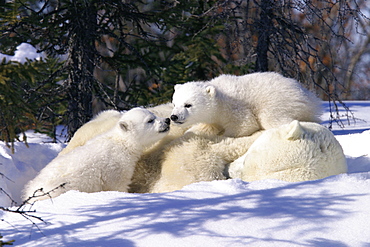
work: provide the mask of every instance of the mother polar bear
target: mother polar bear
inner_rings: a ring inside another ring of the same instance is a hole
[[[186,127],[194,125],[189,131],[198,134],[211,134],[219,132],[228,137],[237,137],[248,136],[260,130],[275,128],[284,124],[288,124],[294,120],[309,122],[320,122],[321,108],[321,101],[312,93],[305,89],[295,80],[273,72],[266,72],[262,73],[254,73],[242,76],[226,75],[222,75],[213,79],[208,82],[190,82],[180,85],[176,85],[172,103],[174,107],[170,117],[173,123]]]

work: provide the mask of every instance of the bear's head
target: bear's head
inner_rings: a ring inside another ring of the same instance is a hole
[[[327,128],[317,123],[305,122],[300,122],[294,119],[290,124],[286,124],[279,127],[266,130],[251,146],[247,152],[244,161],[244,167],[242,173],[242,179],[246,181],[252,181],[262,179],[278,179],[292,182],[319,179],[329,176],[347,172],[346,160],[342,149],[335,137]]]
[[[136,141],[144,146],[148,146],[153,144],[161,139],[167,135],[169,131],[170,127],[170,118],[162,118],[158,117],[154,114],[148,110],[143,108],[137,107],[125,112],[119,121],[119,127],[126,133],[128,133],[135,138]]]
[[[175,90],[172,102],[174,107],[171,114],[171,120],[176,124],[181,124],[184,128],[198,123],[209,123],[213,117],[216,111],[216,100],[215,98],[217,93],[215,87],[207,83],[199,82],[189,82],[181,85],[179,84],[175,85]]]

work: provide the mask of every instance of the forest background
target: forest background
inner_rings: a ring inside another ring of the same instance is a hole
[[[22,42],[31,44],[42,54],[42,58],[18,62],[4,57],[0,63],[0,138],[10,146],[21,136],[27,138],[24,132],[30,129],[47,134],[55,139],[56,126],[63,125],[67,127],[69,138],[82,125],[103,109],[125,110],[137,106],[147,106],[170,102],[174,84],[196,80],[208,80],[225,73],[239,75],[260,71],[275,71],[296,79],[323,99],[332,103],[334,120],[339,117],[335,108],[345,100],[370,99],[370,7],[366,0],[210,0],[206,1],[194,0],[183,1],[175,0],[152,1],[114,0],[110,1],[100,0],[48,0],[44,1],[0,0],[0,53],[11,56]]]

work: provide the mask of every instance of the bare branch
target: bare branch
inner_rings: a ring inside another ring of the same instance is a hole
[[[0,210],[6,212],[19,214],[26,219],[32,223],[32,226],[37,227],[38,231],[42,233],[42,231],[34,220],[36,220],[42,222],[46,224],[46,222],[39,216],[33,215],[37,211],[32,209],[34,202],[30,203],[31,199],[32,201],[34,200],[41,197],[48,196],[52,200],[51,193],[54,191],[58,189],[63,188],[66,184],[65,182],[57,187],[49,191],[45,192],[44,193],[42,188],[41,188],[35,191],[33,195],[28,198],[24,201],[18,206],[14,208],[11,208],[0,206]],[[30,205],[29,209],[26,209],[26,206],[28,206]]]

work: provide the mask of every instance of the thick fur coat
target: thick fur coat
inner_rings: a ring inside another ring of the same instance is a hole
[[[272,129],[267,130],[251,145],[244,158],[244,164],[239,174],[244,181],[252,181],[266,179],[277,179],[291,182],[321,179],[330,176],[348,172],[345,156],[341,146],[332,133],[332,132],[323,126],[315,123],[292,121],[291,123]]]
[[[169,131],[170,119],[156,117],[153,113],[141,108],[135,108],[123,114],[112,129],[94,137],[81,146],[76,147],[69,152],[58,156],[52,161],[32,180],[26,185],[23,198],[26,199],[31,196],[39,196],[47,192],[51,191],[48,196],[44,196],[36,199],[44,199],[57,196],[68,190],[78,190],[84,192],[94,192],[111,190],[127,192],[137,162],[145,149],[149,147],[167,135]],[[52,190],[60,185],[63,184],[63,187],[56,190]]]
[[[210,81],[204,82],[191,82],[176,85],[172,101],[174,106],[171,116],[171,120],[176,124],[180,126],[187,127],[194,126],[187,131],[200,134],[216,129],[225,136],[230,137],[235,137],[248,136],[260,130],[264,130],[277,127],[289,123],[293,120],[312,122],[320,122],[319,116],[321,115],[321,101],[313,94],[304,88],[296,80],[284,77],[278,73],[270,72],[256,73],[241,76],[227,75],[222,75]],[[203,125],[195,125],[201,123]]]

